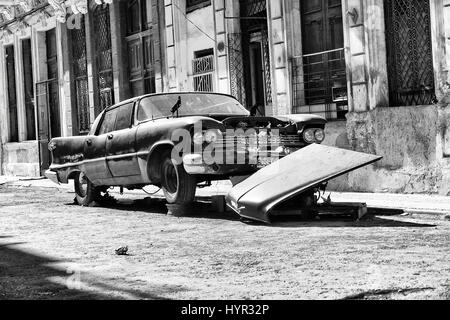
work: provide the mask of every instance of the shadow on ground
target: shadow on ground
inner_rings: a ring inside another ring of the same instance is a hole
[[[160,287],[152,286],[150,290],[142,291],[118,286],[111,284],[119,282],[117,278],[111,279],[104,278],[84,272],[79,272],[69,269],[63,269],[52,266],[57,263],[66,262],[16,248],[16,246],[22,243],[10,243],[8,244],[0,244],[0,300],[33,299],[51,300],[52,299],[99,299],[101,300],[115,298],[148,299],[165,299],[164,294],[170,292],[183,291],[182,287],[174,287],[168,286]],[[0,236],[0,238],[9,238],[4,236]],[[127,282],[125,278],[123,283]]]
[[[341,300],[385,300],[389,299],[389,300],[393,299],[398,296],[405,296],[409,294],[418,293],[425,291],[431,291],[435,289],[431,287],[423,287],[419,288],[399,288],[389,289],[373,290],[367,291],[345,297]]]
[[[289,228],[320,227],[328,228],[353,227],[388,227],[392,228],[399,227],[409,227],[413,228],[436,227],[432,224],[427,224],[394,220],[389,217],[401,215],[405,212],[400,209],[395,209],[375,208],[368,208],[368,213],[362,220],[355,220],[352,216],[352,212],[333,215],[327,214],[321,214],[318,219],[306,220],[298,216],[285,216],[275,217],[271,219],[271,225],[258,222],[249,221],[245,221],[246,224],[257,226]],[[146,212],[156,214],[167,215],[169,210],[165,199],[161,198],[148,198],[133,200],[121,200],[109,199],[111,201],[96,205],[116,210],[136,212]],[[182,212],[182,217],[191,218],[216,220],[239,221],[240,217],[235,213],[230,211],[220,212],[213,208],[210,197],[199,197],[195,203],[184,212]]]
[[[335,216],[320,216],[319,219],[313,220],[302,220],[296,217],[278,217],[272,221],[272,227],[292,228],[295,227],[299,228],[308,227],[337,228],[350,228],[354,227],[361,228],[381,227],[388,228],[403,228],[407,227],[412,228],[430,228],[436,225],[394,220],[388,217],[378,217],[369,214],[360,220],[355,220],[350,218]]]

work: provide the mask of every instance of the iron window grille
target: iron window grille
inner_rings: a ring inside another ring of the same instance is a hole
[[[192,63],[192,67],[194,76],[193,78],[194,86],[194,91],[210,92],[214,91],[213,81],[214,67],[214,55],[209,55],[193,59]]]
[[[229,58],[230,78],[230,85],[231,93],[243,106],[247,106],[247,100],[245,84],[244,77],[244,58],[242,53],[243,51],[242,41],[243,39],[241,33],[228,33]]]
[[[86,39],[85,24],[84,17],[83,15],[81,22],[81,28],[78,28],[71,30],[72,49],[72,64],[75,87],[75,101],[77,109],[78,130],[80,134],[87,134],[90,129],[89,102],[88,78],[87,71]]]
[[[93,14],[94,18],[95,42],[95,47],[97,67],[98,90],[100,110],[97,110],[97,114],[106,108],[114,104],[113,76],[112,57],[111,34],[110,24],[109,5],[98,5],[95,9]]]
[[[431,37],[430,14],[430,2],[422,0],[385,0],[385,14],[388,70],[389,91],[390,103],[393,106],[430,105],[435,97],[434,75],[433,66]]]

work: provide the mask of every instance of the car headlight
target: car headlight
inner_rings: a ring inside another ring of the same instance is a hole
[[[204,138],[203,133],[199,132],[197,132],[193,134],[193,143],[197,145],[202,145],[204,140]]]
[[[206,131],[204,135],[204,138],[207,143],[213,143],[219,140],[222,133],[218,130],[211,130],[213,129]]]
[[[315,131],[314,135],[317,142],[319,143],[323,142],[325,138],[325,134],[323,129],[319,129]]]
[[[315,141],[315,133],[313,129],[308,129],[303,133],[303,137],[305,141],[305,142],[310,143],[314,143]]]

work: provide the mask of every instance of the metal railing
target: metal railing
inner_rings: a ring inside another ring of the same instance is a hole
[[[330,119],[337,118],[346,111],[347,93],[347,88],[346,67],[344,49],[341,48],[333,50],[325,51],[292,58],[292,73],[293,113],[324,113],[326,117]],[[321,110],[318,106],[324,106]]]

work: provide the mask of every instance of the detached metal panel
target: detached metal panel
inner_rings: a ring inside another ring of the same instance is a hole
[[[332,147],[315,144],[304,148],[260,170],[233,188],[227,197],[227,204],[240,215],[247,218],[268,222],[270,211],[278,204],[334,178],[382,159],[382,157],[374,155],[361,153]]]

